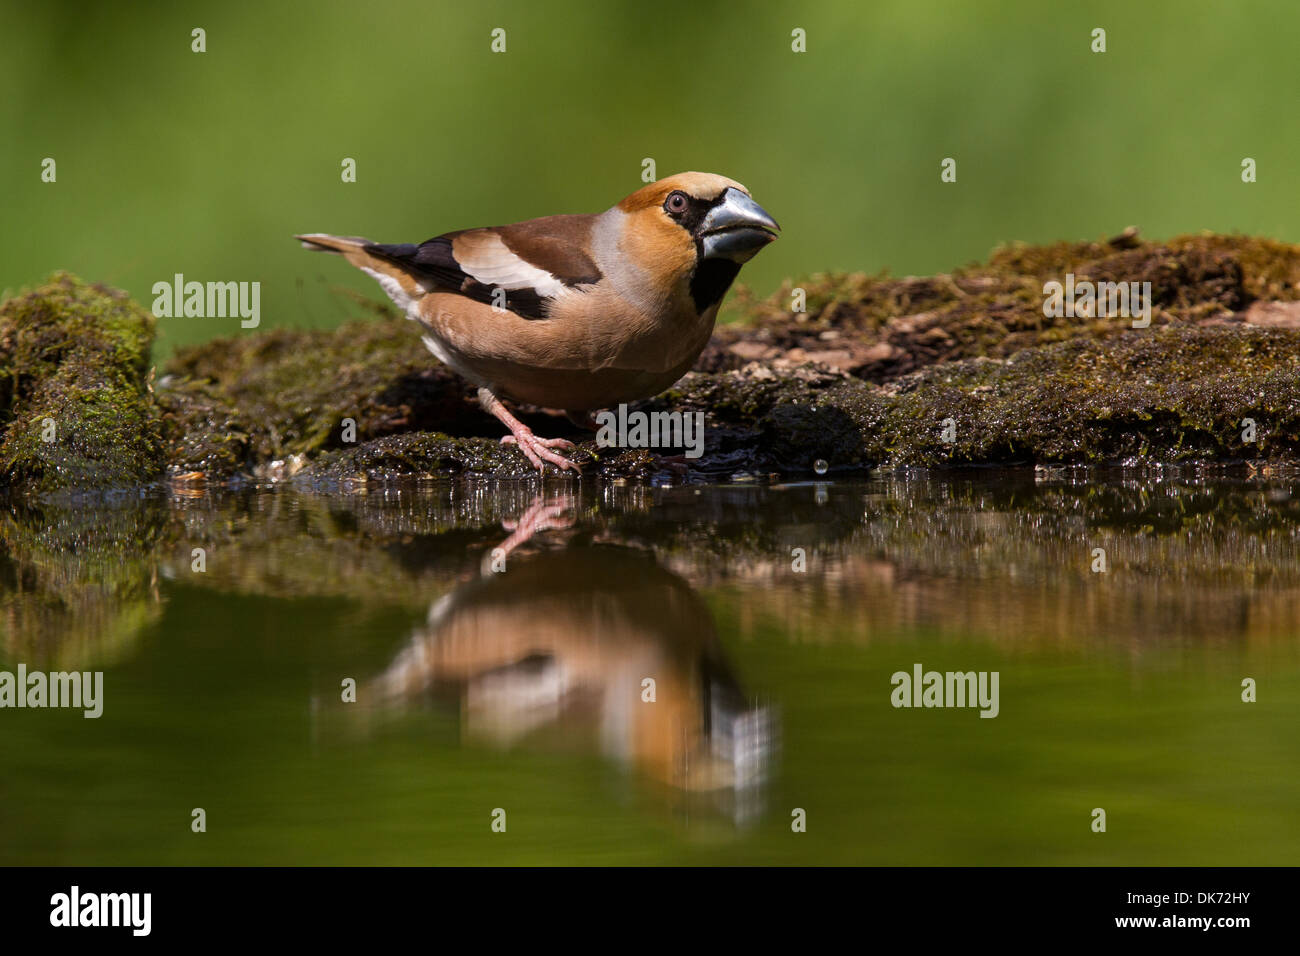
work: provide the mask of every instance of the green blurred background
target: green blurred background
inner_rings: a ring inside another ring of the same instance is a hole
[[[930,273],[981,258],[1002,241],[1100,237],[1137,223],[1150,238],[1210,228],[1299,240],[1300,132],[1295,44],[1300,12],[1293,0],[1223,2],[898,2],[730,3],[703,1],[621,4],[421,1],[384,3],[133,4],[5,3],[0,11],[0,291],[13,294],[61,268],[127,289],[148,307],[153,283],[183,272],[188,279],[261,281],[263,326],[331,326],[356,311],[339,287],[383,298],[370,280],[339,262],[300,251],[291,233],[321,231],[414,242],[451,229],[603,208],[639,186],[642,158],[654,158],[660,176],[688,168],[722,172],[744,182],[784,226],[784,238],[747,267],[741,279],[764,295],[784,277],[828,269]],[[240,332],[237,317],[162,319],[160,349]],[[1258,183],[1242,184],[1239,165],[1247,155],[1258,161]],[[958,160],[956,184],[939,181],[944,156]],[[1107,29],[1107,53],[1089,51],[1094,27]],[[341,182],[342,158],[357,160],[358,182]],[[192,28],[206,29],[207,53],[191,53]],[[490,52],[490,32],[507,30],[507,53]],[[807,30],[807,53],[790,51],[794,27]],[[45,156],[57,160],[57,183],[39,178]]]

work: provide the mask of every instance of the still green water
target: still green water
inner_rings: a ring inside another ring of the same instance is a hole
[[[1210,482],[1166,473],[1113,481],[1021,472],[955,478],[657,488],[581,485],[430,484],[346,494],[281,490],[5,505],[0,533],[0,670],[103,670],[103,716],[93,720],[72,709],[0,709],[0,864],[686,864],[731,863],[940,864],[1294,864],[1300,856],[1300,482]],[[891,674],[923,670],[998,673],[998,710],[893,707]],[[206,833],[191,830],[193,809],[206,811]],[[1106,832],[1093,832],[1094,808],[1106,810]],[[1244,679],[1255,680],[1257,701],[1242,702]]]

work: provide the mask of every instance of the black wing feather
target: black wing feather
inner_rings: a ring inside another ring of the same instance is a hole
[[[419,276],[433,280],[437,287],[492,306],[496,287],[483,284],[465,272],[453,254],[452,242],[456,232],[428,240],[420,244],[370,244],[365,247],[366,251],[396,264]],[[530,319],[546,318],[545,300],[534,291],[528,289],[506,290],[506,307],[522,317]]]

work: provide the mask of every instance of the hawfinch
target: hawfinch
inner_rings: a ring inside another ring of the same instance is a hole
[[[480,404],[511,431],[502,443],[516,443],[534,466],[542,470],[544,460],[564,469],[578,467],[552,449],[573,449],[571,441],[538,438],[506,409],[501,399],[564,410],[574,422],[590,421],[590,412],[655,395],[672,385],[691,367],[711,336],[719,304],[743,264],[774,238],[778,225],[740,183],[717,175],[687,171],[646,185],[601,214],[549,216],[510,225],[449,232],[419,244],[386,244],[322,234],[297,235],[307,249],[336,252],[374,278],[404,313],[423,327],[425,345],[442,362],[477,386]]]

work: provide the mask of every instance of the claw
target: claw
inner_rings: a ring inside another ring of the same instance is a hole
[[[540,471],[544,471],[543,461],[551,463],[561,470],[571,469],[581,474],[580,466],[570,460],[550,450],[554,448],[570,450],[576,447],[573,443],[563,439],[540,439],[529,430],[521,427],[518,431],[501,439],[502,445],[517,445],[533,465]]]
[[[532,434],[532,441],[548,448],[557,448],[565,450],[571,450],[576,448],[575,444],[568,440],[560,438],[548,439],[542,439]],[[501,444],[519,444],[517,437],[514,435],[504,436],[501,440]]]

